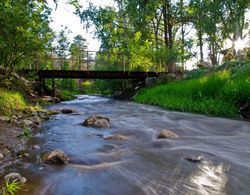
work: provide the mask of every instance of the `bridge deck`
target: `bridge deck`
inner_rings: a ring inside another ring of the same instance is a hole
[[[88,71],[68,70],[40,70],[39,69],[38,74],[40,78],[62,78],[81,79],[144,79],[148,77],[158,77],[162,75],[167,73],[147,72],[134,72],[124,71],[126,72],[120,71]]]

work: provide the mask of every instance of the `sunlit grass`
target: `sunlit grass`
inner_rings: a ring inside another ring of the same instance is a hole
[[[21,94],[19,92],[9,91],[1,89],[0,90],[0,114],[3,115],[10,116],[10,115],[18,113],[23,110],[28,106],[25,100]]]
[[[250,79],[248,74],[241,74],[232,76],[232,73],[228,70],[221,70],[223,71],[216,72],[207,76],[200,77],[187,80],[163,84],[154,87],[141,90],[137,96],[135,97],[135,101],[142,103],[157,105],[163,107],[167,109],[181,111],[189,112],[202,113],[213,115],[228,117],[238,117],[240,113],[237,107],[238,103],[250,101]]]

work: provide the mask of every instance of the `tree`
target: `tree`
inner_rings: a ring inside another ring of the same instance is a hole
[[[40,51],[45,50],[48,46],[49,42],[53,37],[52,31],[49,26],[50,18],[50,10],[45,3],[31,2],[24,0],[17,1],[11,0],[0,1],[0,27],[0,66],[4,67],[5,73],[4,78],[8,78],[13,70],[13,69],[18,67],[18,66],[23,60],[35,55]]]
[[[86,39],[81,36],[82,35],[78,35],[74,37],[73,42],[70,46],[70,51],[71,57],[73,64],[72,63],[72,68],[75,69],[75,68],[80,69],[81,62],[84,60],[85,55],[85,50],[87,50],[87,46]]]

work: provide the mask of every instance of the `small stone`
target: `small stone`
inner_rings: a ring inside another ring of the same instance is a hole
[[[12,120],[17,120],[18,119],[17,116],[13,115],[15,116],[12,116]]]
[[[39,117],[36,116],[29,119],[29,120],[36,124],[36,125],[40,125],[42,121],[41,120]]]
[[[55,150],[49,153],[44,155],[43,157],[43,161],[47,164],[67,164],[69,161],[69,157],[63,152],[65,151],[59,150]]]
[[[37,117],[39,115],[37,111],[32,111],[31,115],[35,117]]]
[[[38,145],[33,145],[32,148],[35,149],[40,149],[40,146]]]
[[[28,152],[24,150],[19,150],[21,151],[18,151],[16,155],[20,158],[26,158],[30,157],[30,156]]]
[[[177,138],[179,138],[179,136],[173,132],[169,130],[165,129],[166,130],[161,131],[157,138],[160,139]]]
[[[72,109],[66,108],[62,109],[61,108],[61,112],[64,114],[70,114],[76,112]]]
[[[24,183],[28,180],[24,177],[23,177],[18,173],[11,173],[7,175],[4,177],[5,180],[11,182],[16,181],[22,183]]]
[[[30,127],[35,125],[33,122],[33,121],[26,119],[25,118],[22,122],[23,125],[26,126]]]
[[[0,121],[3,122],[9,122],[10,120],[10,118],[6,116],[0,116]]]
[[[0,159],[3,159],[4,157],[2,153],[0,153]]]

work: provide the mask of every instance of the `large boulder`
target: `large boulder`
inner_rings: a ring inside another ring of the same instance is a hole
[[[110,123],[110,119],[106,117],[97,115],[93,115],[95,116],[91,116],[85,120],[82,124],[84,126],[98,128],[109,128],[111,127]]]
[[[166,130],[162,130],[158,136],[157,138],[160,139],[177,138],[179,138],[179,136],[173,132],[169,130],[165,129]]]
[[[58,150],[55,150],[49,153],[44,155],[43,158],[43,162],[47,164],[67,164],[69,161],[69,157],[63,152],[65,151],[60,150],[56,149]]]
[[[24,183],[28,180],[26,178],[21,176],[21,174],[17,173],[10,173],[4,177],[5,181],[13,182],[14,181],[22,183]]]

